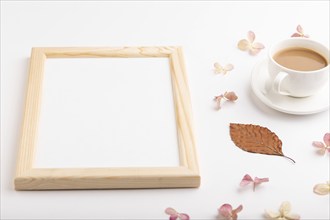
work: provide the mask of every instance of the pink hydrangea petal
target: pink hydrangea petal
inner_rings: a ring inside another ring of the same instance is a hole
[[[230,92],[225,92],[224,97],[230,101],[236,101],[238,98],[236,94],[234,94],[236,93],[232,91]]]
[[[243,51],[245,51],[249,49],[251,47],[251,43],[247,40],[245,39],[243,39],[239,41],[237,46],[238,46],[239,49]]]
[[[232,211],[232,212],[237,213],[241,212],[243,208],[242,204],[241,206],[240,204],[237,208]]]
[[[189,215],[188,215],[184,213],[180,213],[179,215],[179,219],[182,220],[189,220],[190,219]]]
[[[324,146],[325,148],[324,143],[317,141],[315,141],[312,143],[314,147],[320,148],[324,148]]]
[[[238,214],[236,213],[239,213],[243,208],[243,206],[241,205],[239,206],[235,209],[232,211],[231,220],[237,220],[238,218]]]
[[[251,181],[242,180],[240,183],[240,186],[245,186],[251,183]]]
[[[299,33],[303,34],[304,32],[303,27],[302,29],[301,25],[298,25],[296,29],[298,32]]]
[[[221,101],[223,97],[223,95],[219,95],[221,96],[216,96],[214,99],[214,100],[216,103],[216,108],[215,106],[216,110],[220,110],[221,108]]]
[[[252,47],[256,49],[264,49],[265,47],[262,43],[256,42],[254,43],[253,43]]]
[[[177,214],[175,215],[171,215],[169,219],[170,220],[177,220],[179,216]]]
[[[219,214],[220,214],[224,217],[229,218],[231,216],[232,210],[232,206],[229,204],[223,204],[218,210]]]
[[[290,36],[292,37],[301,37],[301,34],[297,33],[295,33]]]
[[[327,148],[327,150],[330,154],[330,148]]]
[[[238,218],[238,217],[237,213],[232,213],[231,217],[227,218],[227,220],[237,220]]]
[[[248,174],[246,174],[243,178],[243,180],[253,181],[252,177]]]
[[[248,31],[248,33],[247,38],[250,43],[253,43],[255,39],[255,33],[252,31]]]
[[[330,146],[330,133],[326,133],[323,138],[323,140],[326,146]]]
[[[228,64],[223,68],[227,71],[231,71],[234,67],[232,64]]]
[[[246,174],[243,178],[240,183],[240,186],[245,186],[251,183],[252,181],[253,183],[253,180],[250,175]]]
[[[177,215],[178,214],[176,210],[170,207],[168,208],[166,208],[165,213],[169,215]]]
[[[269,182],[269,178],[261,178],[255,177],[254,181],[256,184],[260,184],[264,182]]]

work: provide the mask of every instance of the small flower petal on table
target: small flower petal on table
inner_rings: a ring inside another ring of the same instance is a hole
[[[189,220],[190,218],[188,214],[182,213],[177,212],[176,210],[170,207],[168,208],[166,208],[165,211],[166,214],[170,215],[169,220]]]
[[[218,95],[220,96],[215,96],[213,100],[216,102],[216,110],[220,110],[221,108],[222,100],[234,102],[235,101],[238,99],[237,94],[236,96],[235,92],[231,91],[232,92],[226,92],[223,94]]]
[[[319,195],[328,195],[330,192],[330,181],[324,184],[319,184],[315,185],[313,189],[314,193],[318,194]]]
[[[326,146],[329,147],[330,145],[330,133],[326,133],[323,138],[323,140]]]
[[[294,33],[290,36],[293,37],[298,37],[309,38],[309,35],[305,34],[304,31],[304,30],[301,25],[299,25],[296,27],[296,31],[298,31]]]
[[[269,182],[269,178],[260,178],[256,177],[255,176],[254,181],[250,175],[246,174],[243,178],[240,183],[240,186],[245,186],[250,184],[251,182],[253,185],[253,191],[255,191],[256,186],[264,182]]]
[[[238,98],[236,94],[234,93],[236,92],[231,92],[233,91],[229,92],[225,92],[224,94],[224,97],[229,101],[236,101]]]
[[[253,180],[251,176],[247,174],[243,177],[243,178],[240,183],[240,186],[245,186],[251,183],[253,183]]]
[[[234,66],[231,64],[226,64],[224,67],[218,63],[215,63],[214,66],[215,69],[214,70],[215,73],[220,74],[224,74],[224,75],[228,73],[229,71],[233,70]]]
[[[290,203],[286,201],[287,202],[283,202],[280,207],[278,212],[268,211],[267,210],[265,216],[266,214],[267,219],[278,220],[299,220],[300,218],[301,217],[297,214],[294,214],[290,213],[291,209],[291,205]]]
[[[312,144],[314,147],[318,148],[317,154],[318,152],[321,155],[326,155],[324,154],[328,151],[330,154],[330,133],[326,133],[323,138],[324,143],[319,141],[313,141]]]
[[[243,39],[238,42],[238,48],[243,51],[248,51],[250,55],[256,56],[261,50],[265,48],[265,47],[262,43],[258,42],[254,42],[255,40],[255,34],[253,31],[249,31],[247,35],[247,39]]]
[[[227,220],[237,220],[238,216],[238,213],[242,211],[243,207],[244,206],[240,205],[235,209],[234,210],[230,204],[223,204],[218,210],[219,215],[221,215],[223,217]]]
[[[245,39],[243,39],[239,41],[238,44],[238,48],[243,51],[245,51],[249,49],[250,49],[250,47],[251,43],[247,40]]]
[[[226,218],[230,218],[231,216],[232,210],[232,206],[229,204],[223,204],[218,210],[219,214]]]

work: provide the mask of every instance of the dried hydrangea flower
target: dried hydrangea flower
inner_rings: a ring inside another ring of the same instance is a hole
[[[247,39],[243,39],[238,42],[238,48],[243,51],[248,51],[250,55],[257,55],[261,50],[265,48],[265,46],[261,43],[257,42],[253,42],[255,41],[255,34],[253,31],[249,31],[247,37]]]
[[[300,37],[309,38],[309,35],[305,34],[303,28],[302,29],[301,25],[298,25],[296,29],[297,32],[291,35],[291,37]]]
[[[240,205],[235,209],[234,210],[230,204],[223,204],[218,210],[219,215],[221,215],[223,217],[227,220],[237,220],[238,216],[238,213],[242,211],[243,207],[244,206]]]
[[[323,138],[324,143],[319,141],[315,141],[312,143],[314,147],[318,148],[318,151],[317,152],[321,155],[325,155],[325,154],[327,150],[330,154],[330,133],[326,133]]]
[[[232,64],[228,64],[224,66],[224,67],[219,64],[220,63],[215,63],[214,66],[215,69],[214,70],[215,73],[220,74],[225,74],[223,75],[228,74],[226,73],[230,71],[233,70],[234,66]]]
[[[264,182],[269,182],[269,178],[260,178],[256,177],[255,176],[254,181],[250,175],[246,174],[243,178],[240,183],[240,186],[246,186],[250,184],[251,182],[253,185],[253,191],[255,191],[255,187],[260,184]]]
[[[326,182],[328,183],[323,184],[319,184],[315,185],[313,189],[314,193],[318,194],[319,195],[328,195],[330,192],[330,181]]]
[[[283,202],[280,207],[278,212],[266,211],[266,215],[265,213],[266,218],[276,220],[299,220],[300,218],[301,217],[297,214],[292,214],[290,213],[291,209],[291,205],[290,203],[286,201],[287,202]]]
[[[224,93],[224,97],[229,101],[236,101],[238,98],[236,94],[232,91],[230,92],[226,92]]]
[[[221,108],[221,104],[222,100],[234,102],[235,101],[238,99],[237,94],[236,96],[235,92],[231,91],[232,92],[225,92],[225,93],[218,96],[215,96],[214,101],[217,103],[216,108],[218,110],[222,109]]]
[[[170,208],[166,208],[165,213],[169,215],[170,215],[169,220],[188,220],[190,219],[189,215],[188,215],[184,213],[180,213],[178,212],[174,209],[169,207]]]

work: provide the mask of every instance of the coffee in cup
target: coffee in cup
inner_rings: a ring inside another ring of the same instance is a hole
[[[329,49],[317,42],[309,39],[301,38],[290,38],[274,45],[269,52],[269,63],[268,68],[273,89],[276,92],[283,95],[289,95],[295,97],[304,97],[313,95],[328,84],[329,76]]]

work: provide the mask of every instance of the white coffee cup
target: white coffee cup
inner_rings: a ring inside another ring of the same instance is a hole
[[[324,87],[329,83],[329,49],[323,45],[315,41],[309,39],[303,38],[291,38],[282,41],[272,46],[269,51],[268,56],[268,69],[273,90],[278,93],[282,95],[287,95],[295,97],[305,97],[313,95],[320,91]],[[297,70],[283,66],[278,63],[274,60],[274,55],[282,51],[290,49],[291,48],[300,48],[312,50],[320,55],[325,59],[327,63],[325,67],[316,70],[308,71]]]

